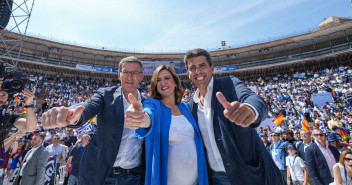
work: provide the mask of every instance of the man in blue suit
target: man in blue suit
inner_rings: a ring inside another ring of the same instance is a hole
[[[267,106],[263,99],[248,88],[238,78],[230,76],[217,79],[213,77],[214,64],[213,66],[210,55],[206,50],[200,49],[194,49],[189,51],[185,54],[184,61],[188,70],[188,75],[191,80],[198,88],[190,102],[191,110],[199,126],[201,133],[207,156],[207,161],[209,165],[209,175],[213,185],[260,185],[280,185],[284,184],[279,170],[274,163],[254,128],[258,126],[267,116]]]
[[[315,185],[327,185],[333,182],[333,165],[339,161],[340,154],[337,148],[327,144],[327,137],[323,131],[319,129],[313,129],[312,134],[314,139],[306,149],[305,154],[305,160],[308,172]]]
[[[133,139],[134,130],[129,129],[125,127],[125,122],[124,115],[127,109],[130,104],[127,97],[130,92],[140,101],[144,100],[137,89],[144,76],[142,71],[143,67],[139,59],[135,57],[128,57],[121,60],[119,64],[119,70],[118,77],[121,82],[121,87],[112,87],[99,89],[94,96],[87,101],[70,107],[71,108],[61,107],[52,109],[43,114],[42,121],[44,128],[51,128],[68,126],[73,128],[81,126],[97,114],[97,120],[98,128],[83,151],[80,164],[78,183],[84,185],[132,185],[143,184],[144,172],[144,168],[142,164],[142,148],[143,140],[139,140]]]

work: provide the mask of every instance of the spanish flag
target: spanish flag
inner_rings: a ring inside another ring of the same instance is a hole
[[[342,128],[340,128],[340,130],[339,134],[341,135],[342,141],[347,141],[347,132]]]
[[[91,122],[96,123],[97,123],[97,117],[96,116],[92,118]]]
[[[23,113],[26,113],[26,109],[27,108],[23,107]]]
[[[307,122],[304,116],[302,114],[302,123],[301,121],[302,126],[302,130],[310,131],[309,127],[308,126]]]
[[[276,124],[278,125],[276,126],[280,126],[281,123],[284,123],[284,118],[281,112],[276,118],[276,119],[272,121]]]
[[[262,86],[264,83],[264,82],[261,77],[258,79],[258,81]]]
[[[16,96],[14,100],[18,105],[19,102],[19,98]]]

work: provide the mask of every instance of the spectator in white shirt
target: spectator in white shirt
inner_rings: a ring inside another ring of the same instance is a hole
[[[293,144],[289,144],[287,147],[289,155],[289,156],[286,157],[286,165],[288,169],[287,172],[287,184],[290,185],[306,185],[308,180],[308,174],[307,169],[303,160],[297,154],[297,149],[295,145]]]
[[[49,153],[49,159],[55,156],[56,156],[56,168],[55,177],[58,172],[60,165],[61,160],[64,159],[65,159],[66,156],[65,155],[66,151],[64,146],[60,144],[59,145],[60,139],[61,138],[57,135],[55,135],[52,139],[53,144],[50,145],[46,147],[46,149]],[[52,178],[50,185],[54,185],[54,179],[56,178]]]

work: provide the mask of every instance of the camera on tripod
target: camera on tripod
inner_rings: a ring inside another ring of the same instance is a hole
[[[7,72],[6,69],[5,62],[1,61],[0,62],[0,78],[4,79],[3,80],[3,81],[0,91],[5,91],[11,94],[21,93],[24,88],[29,88],[27,89],[32,90],[33,86],[37,85],[36,84],[35,80],[31,80],[30,78],[25,76],[22,72],[18,71],[13,71]]]

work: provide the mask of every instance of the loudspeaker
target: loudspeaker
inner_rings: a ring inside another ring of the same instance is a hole
[[[0,0],[0,30],[3,30],[7,25],[9,21],[11,14],[12,10],[13,0]]]

